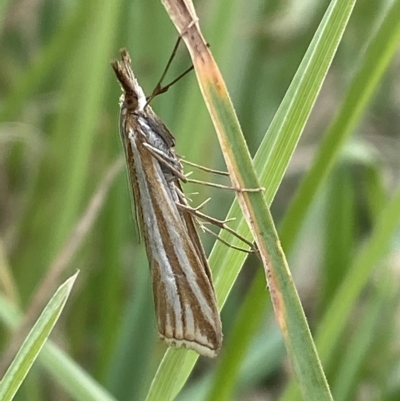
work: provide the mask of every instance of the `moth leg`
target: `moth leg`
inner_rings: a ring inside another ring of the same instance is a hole
[[[214,218],[203,213],[198,209],[203,207],[206,202],[208,202],[208,199],[200,205],[196,209],[184,203],[176,202],[178,207],[185,210],[193,215],[197,218],[201,220],[214,225],[220,228],[225,230],[231,234],[239,239],[251,248],[253,252],[257,251],[254,244],[250,241],[249,241],[230,227],[226,223],[234,219],[221,220]]]
[[[232,186],[228,186],[221,184],[214,183],[210,182],[187,178],[187,176],[185,176],[186,178],[185,183],[192,183],[217,188],[231,190],[237,192],[249,192],[251,193],[256,192],[260,192],[265,191],[265,187],[253,188],[237,188]]]
[[[165,152],[161,151],[158,149],[145,142],[144,141],[143,145],[157,160],[171,171],[171,173],[183,182],[188,182],[188,180],[186,176],[177,168],[173,165],[177,165],[177,160],[172,157],[168,156]]]
[[[189,182],[207,186],[223,189],[233,190],[237,192],[260,192],[266,189],[262,187],[258,188],[237,188],[232,186],[228,186],[220,184],[192,179],[187,179],[186,183]],[[228,172],[212,169],[186,160],[181,157],[180,156],[180,160],[182,164],[186,164],[194,167],[200,170],[213,174],[225,176],[230,176]]]
[[[188,178],[188,176],[184,174],[172,165],[177,163],[174,158],[170,157],[163,152],[147,143],[144,142],[143,144],[156,159],[165,166],[178,178],[185,183],[193,183],[201,185],[208,186],[216,188],[232,190],[238,192],[260,192],[266,189],[262,187],[258,188],[238,188],[231,186],[193,179]],[[209,169],[206,167],[197,165],[197,164],[185,161],[180,159],[181,162],[197,167],[202,170],[217,174],[229,176],[229,173],[217,170]]]
[[[217,240],[218,240],[227,246],[237,250],[240,251],[247,253],[253,253],[255,252],[254,249],[248,249],[237,246],[234,245],[228,242],[223,239],[217,234],[207,227],[206,227],[204,223],[199,223],[201,230],[210,234],[217,238]]]
[[[180,160],[182,164],[186,164],[190,166],[194,167],[200,170],[210,173],[218,175],[228,176],[229,178],[229,173],[225,171],[217,170],[213,169],[188,161],[181,156],[179,156]]]

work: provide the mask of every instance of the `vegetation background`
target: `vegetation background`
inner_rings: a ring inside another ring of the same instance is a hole
[[[121,46],[129,49],[135,74],[148,94],[157,82],[178,36],[160,2],[138,1],[4,1],[0,2],[0,257],[0,291],[14,304],[26,311],[41,281],[59,258],[70,261],[58,284],[77,269],[82,271],[52,338],[88,374],[118,400],[144,400],[166,347],[157,338],[149,272],[143,244],[138,239],[133,220],[125,171],[122,167],[110,188],[98,198],[104,202],[94,220],[70,260],[62,254],[79,220],[88,216],[87,206],[112,166],[122,153],[118,132],[118,99],[120,91],[109,62],[118,57]],[[326,372],[335,400],[400,400],[399,325],[399,244],[397,228],[400,216],[387,214],[400,208],[395,194],[399,175],[399,57],[390,63],[372,96],[358,111],[363,116],[347,140],[301,224],[301,230],[288,250],[283,243],[312,331],[316,332],[341,285],[360,285],[362,292],[353,302],[345,330],[338,337]],[[320,22],[329,2],[324,0],[202,1],[195,3],[203,31],[225,79],[252,154],[256,152]],[[237,371],[221,370],[226,353],[214,362],[201,358],[178,399],[183,400],[223,399],[234,400],[283,399],[291,373],[282,339],[270,306],[268,290],[253,305],[256,278],[262,266],[256,257],[249,256],[222,312],[225,342],[237,359]],[[387,8],[398,1],[362,0],[358,1],[313,112],[271,207],[277,227],[283,221],[301,180],[309,168],[323,138],[341,106],[368,43],[379,28]],[[189,75],[151,104],[177,138],[177,152],[189,160],[214,168],[224,169],[221,153],[194,75]],[[17,395],[16,400],[57,400],[80,399],[73,381],[56,374],[58,367],[37,362]],[[195,205],[210,197],[206,213],[224,219],[234,197],[227,191],[187,186],[186,193],[197,191],[202,195],[192,195]],[[171,80],[191,64],[183,45],[168,76]],[[0,325],[0,349],[4,354],[14,335],[6,325]],[[372,264],[366,277],[353,273],[361,254]],[[237,336],[239,312],[250,311],[248,327]],[[203,236],[207,253],[212,249],[214,237]],[[196,178],[210,181],[216,179],[196,170]],[[226,385],[224,395],[212,395]],[[8,311],[0,308],[0,321]],[[350,308],[343,302],[343,316]],[[49,286],[49,298],[55,289]]]

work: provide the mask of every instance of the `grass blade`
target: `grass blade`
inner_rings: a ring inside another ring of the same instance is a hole
[[[50,300],[33,327],[0,383],[0,399],[4,401],[12,400],[18,389],[22,383],[45,343],[60,315],[64,307],[77,276],[78,272],[61,285]]]

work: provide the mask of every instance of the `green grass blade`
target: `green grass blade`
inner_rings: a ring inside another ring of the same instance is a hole
[[[82,401],[117,401],[103,388],[63,351],[53,344],[49,339],[44,346],[39,356],[39,362],[42,363],[50,374],[57,379],[58,383],[65,389],[67,393],[71,394],[75,400]],[[13,305],[0,294],[0,320],[10,329],[16,329],[20,324],[22,320],[22,314],[20,310]]]
[[[61,285],[50,300],[28,335],[4,376],[0,383],[0,399],[3,401],[11,401],[22,383],[45,343],[60,315],[64,307],[77,276],[78,272]]]

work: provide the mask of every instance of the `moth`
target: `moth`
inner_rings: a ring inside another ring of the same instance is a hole
[[[111,63],[123,92],[120,101],[120,132],[125,154],[130,185],[133,195],[139,226],[144,239],[150,267],[159,336],[169,345],[191,349],[206,357],[215,357],[219,351],[222,343],[222,328],[209,266],[196,229],[195,217],[191,211],[181,187],[181,180],[184,176],[181,163],[175,152],[175,139],[165,125],[149,105],[143,90],[138,83],[131,68],[131,60],[127,50],[121,50],[121,60]]]

